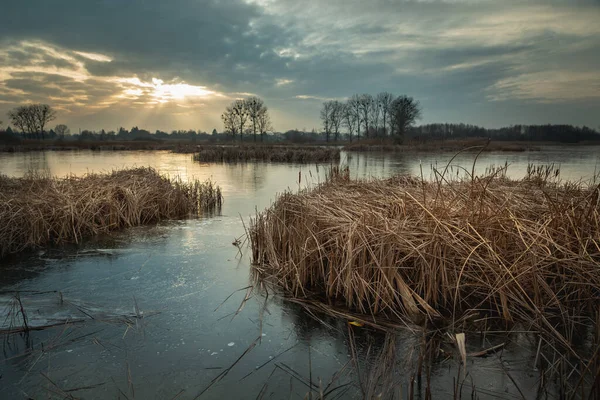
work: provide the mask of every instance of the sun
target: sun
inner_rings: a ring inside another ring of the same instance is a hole
[[[165,83],[162,79],[153,78],[149,81],[143,81],[136,77],[131,78],[117,78],[116,81],[120,83],[122,90],[118,97],[129,99],[135,99],[145,101],[148,105],[153,104],[162,104],[172,102],[181,103],[185,101],[192,101],[195,99],[204,98],[212,96],[221,96],[218,92],[210,90],[203,86],[197,86],[188,84],[182,81],[173,81],[169,83]]]
[[[161,79],[153,78],[152,81],[152,87],[153,91],[151,94],[155,99],[162,103],[177,100],[183,100],[190,97],[206,97],[215,94],[215,92],[208,90],[202,86],[196,86],[183,83],[172,83],[166,84]]]

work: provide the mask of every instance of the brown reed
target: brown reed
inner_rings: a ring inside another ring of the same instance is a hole
[[[450,179],[445,171],[437,171],[433,183],[404,175],[387,179],[351,180],[347,170],[334,170],[327,181],[313,189],[281,195],[272,206],[252,220],[248,231],[255,274],[281,288],[293,298],[322,302],[335,307],[369,316],[371,321],[394,319],[407,323],[426,323],[431,326],[457,332],[519,325],[539,334],[541,339],[562,355],[575,357],[578,363],[598,363],[597,355],[590,358],[574,347],[577,332],[597,332],[597,317],[600,313],[600,184],[560,181],[558,169],[530,167],[528,176],[521,180],[507,179],[501,167],[484,176]]]
[[[220,188],[210,181],[204,182],[197,181],[187,182],[162,176],[153,168],[134,168],[103,174],[88,174],[82,177],[52,178],[48,176],[30,174],[23,178],[10,178],[0,175],[0,256],[46,245],[77,242],[83,238],[118,229],[151,223],[166,219],[178,219],[213,211],[221,207],[222,199]]]
[[[196,154],[194,154],[193,159],[200,162],[241,162],[252,161],[275,162],[298,163],[322,163],[335,161],[339,161],[340,157],[340,150],[337,148],[313,146],[290,146],[262,145],[231,145],[229,146],[201,146]]]

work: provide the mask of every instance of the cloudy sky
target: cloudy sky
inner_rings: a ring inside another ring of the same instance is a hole
[[[319,128],[318,111],[325,99],[343,99],[355,93],[376,93],[383,90],[413,96],[421,102],[424,112],[423,122],[465,122],[491,127],[514,124],[563,123],[600,127],[600,0],[244,0],[31,0],[5,2],[0,9],[0,120],[7,122],[6,111],[28,101],[49,103],[60,111],[56,123],[66,123],[74,130],[139,126],[149,129],[222,129],[220,114],[231,100],[252,94],[262,97],[270,108],[276,130]]]

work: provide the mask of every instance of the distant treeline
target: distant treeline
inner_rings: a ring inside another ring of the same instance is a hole
[[[407,128],[406,139],[421,141],[458,139],[463,138],[490,138],[495,140],[518,141],[545,141],[569,143],[575,143],[589,141],[600,142],[600,132],[587,127],[580,127],[569,125],[518,125],[496,129],[490,129],[468,124],[458,124],[438,123]],[[54,129],[45,132],[44,141],[173,141],[208,142],[229,142],[234,140],[232,133],[218,132],[215,128],[211,133],[193,130],[176,130],[169,132],[158,130],[154,132],[134,127],[128,130],[124,128],[108,131],[103,130],[97,131],[83,130],[79,133],[70,134],[68,128],[62,124],[58,130]],[[284,132],[275,132],[264,135],[264,142],[282,142],[301,143],[326,142],[327,136],[325,132],[299,130],[295,129]],[[0,143],[17,143],[24,139],[40,139],[40,135],[29,133],[24,133],[9,127],[5,129],[0,129]],[[338,141],[349,141],[348,134],[340,134]],[[253,141],[251,135],[244,135],[244,141]],[[234,139],[240,141],[239,134]]]
[[[490,129],[468,124],[458,124],[438,123],[436,124],[428,124],[410,128],[409,133],[411,137],[425,140],[429,139],[433,140],[440,139],[486,137],[497,140],[518,141],[547,141],[569,143],[576,143],[584,141],[600,141],[600,132],[585,126],[581,127],[569,125],[517,125],[495,129]]]

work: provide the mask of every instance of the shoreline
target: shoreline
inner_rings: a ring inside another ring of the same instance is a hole
[[[343,151],[360,152],[426,152],[465,151],[476,152],[480,151],[489,152],[515,152],[540,151],[542,146],[572,146],[579,147],[600,145],[600,142],[596,143],[564,143],[549,141],[541,141],[537,142],[527,141],[506,141],[482,139],[458,139],[454,140],[412,141],[402,144],[397,144],[387,141],[382,142],[376,141],[367,141],[351,143],[343,147]]]
[[[0,144],[0,153],[20,153],[50,151],[78,151],[82,150],[101,151],[171,151],[177,153],[194,153],[203,148],[227,147],[231,146],[242,147],[263,147],[261,146],[292,148],[339,147],[344,151],[359,152],[423,152],[460,151],[472,147],[482,147],[485,152],[495,151],[512,152],[539,151],[541,146],[583,147],[592,146],[600,146],[600,142],[589,142],[565,143],[550,141],[510,141],[492,140],[482,139],[463,139],[418,141],[412,140],[402,144],[396,144],[390,141],[382,141],[378,139],[373,139],[350,142],[316,142],[304,143],[282,142],[247,142],[241,143],[237,141],[219,142],[165,141],[144,140],[124,141],[117,140],[111,141],[39,141],[31,140],[18,143]],[[475,148],[468,151],[478,151],[482,148]]]

